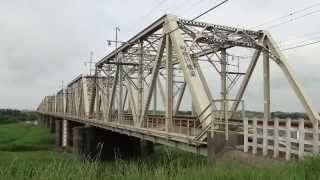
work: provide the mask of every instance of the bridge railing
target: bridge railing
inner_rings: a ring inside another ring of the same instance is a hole
[[[288,119],[280,119],[276,118],[271,121],[268,121],[264,126],[263,119],[254,118],[249,120],[248,119],[244,120],[243,124],[244,134],[244,152],[251,152],[255,154],[261,153],[266,156],[273,156],[273,158],[283,158],[289,160],[293,157],[303,158],[306,155],[318,154],[320,142],[319,141],[319,125],[318,121],[313,124],[309,121],[303,119],[299,119],[295,120],[287,118]]]
[[[173,117],[173,124],[171,129],[170,130],[171,133],[175,133],[180,134],[191,136],[196,136],[201,130],[199,126],[200,123],[196,117],[192,116],[175,116],[177,117]],[[144,118],[143,127],[146,128],[155,129],[157,130],[164,131],[166,130],[165,125],[165,116],[153,115],[148,115]]]
[[[188,115],[182,115],[178,116],[173,116],[173,125],[169,132],[172,133],[180,134],[188,136],[197,136],[203,130],[202,125],[197,117]],[[82,118],[88,120],[93,119],[96,121],[107,122],[120,123],[118,124],[129,125],[134,126],[133,115],[125,113],[121,115],[119,120],[117,112],[113,112],[108,118],[105,113],[96,113],[90,116],[84,113],[66,112],[48,112],[46,111],[42,113],[46,113],[55,114],[61,116],[66,116]],[[166,131],[165,124],[165,115],[146,115],[142,124],[142,127],[148,129],[160,131]]]

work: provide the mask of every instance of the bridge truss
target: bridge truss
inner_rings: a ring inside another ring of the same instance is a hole
[[[45,114],[56,115],[64,119],[69,119],[107,128],[131,135],[138,133],[140,138],[160,138],[159,143],[179,147],[183,149],[204,154],[200,149],[206,146],[207,132],[216,131],[225,133],[226,140],[228,140],[230,131],[241,132],[242,121],[245,116],[244,108],[241,115],[238,109],[254,70],[259,60],[263,60],[264,126],[271,120],[270,103],[270,60],[274,61],[281,69],[304,108],[311,122],[320,121],[319,116],[306,97],[288,64],[286,59],[269,33],[265,31],[255,31],[182,19],[172,15],[165,15],[96,63],[95,76],[80,76],[72,82],[55,96],[46,97],[37,110]],[[249,50],[254,50],[247,67],[240,68],[243,58],[234,54]],[[205,72],[208,68],[212,70],[209,74]],[[230,95],[232,90],[235,95]],[[54,105],[50,106],[51,101]]]

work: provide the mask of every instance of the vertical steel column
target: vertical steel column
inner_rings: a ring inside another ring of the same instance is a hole
[[[88,81],[90,81],[91,77],[82,76],[82,94],[80,93],[83,98],[83,105],[80,101],[81,101],[81,98],[79,98],[79,106],[80,108],[81,103],[84,107],[85,116],[89,115],[89,110],[90,106],[89,104],[88,89]],[[96,105],[97,106],[93,107],[93,111],[92,113],[96,112],[97,114],[98,110],[98,106]],[[96,98],[98,94],[97,95],[96,93],[94,98],[91,98],[92,103],[95,104]],[[77,114],[81,115],[81,111],[83,111],[79,108],[79,113]],[[98,83],[98,79],[97,82],[95,83]]]
[[[99,77],[103,77],[102,76],[101,74],[101,70],[100,69],[96,69],[95,72],[94,82],[94,86],[96,90],[95,93],[96,91],[95,95],[94,102],[91,102],[96,104],[96,106],[95,110],[92,111],[95,111],[96,117],[96,119],[98,114],[99,119],[101,119],[103,110],[102,107],[102,100],[101,102],[102,94],[101,96],[102,92],[102,91],[100,84],[103,84],[103,79],[101,78],[101,81],[99,81]],[[91,99],[93,99],[92,97]]]
[[[123,91],[122,74],[122,66],[120,65],[121,61],[121,58],[117,57],[119,56],[118,51],[118,31],[120,31],[119,27],[116,27],[116,39],[115,43],[116,47],[116,61],[118,64],[119,74],[118,81],[119,79],[118,86],[119,84],[118,105],[118,112],[117,117],[118,115],[117,122],[119,123],[121,122],[122,108]]]
[[[108,106],[110,102],[110,98],[111,94],[110,89],[111,91],[112,86],[110,86],[112,81],[111,82],[111,77],[110,73],[112,68],[111,69],[111,65],[107,65],[107,73],[108,71],[107,78],[107,86],[106,84],[107,89],[106,92],[107,90],[106,95],[107,93],[106,98],[106,111],[108,111]],[[108,118],[108,114],[107,113],[109,112],[104,112],[106,113],[102,116],[104,116],[104,121],[106,117],[107,118]]]
[[[49,108],[48,95],[45,99],[45,112],[49,112]]]
[[[138,102],[137,107],[138,105],[137,117],[138,115],[137,119],[143,121],[142,117],[143,105],[143,87],[144,89],[143,82],[143,60],[144,56],[143,51],[143,40],[140,40],[140,54],[138,70]],[[137,124],[143,124],[141,123],[143,122],[139,123]]]
[[[157,83],[154,83],[154,90],[153,105],[153,114],[155,115],[157,112]]]
[[[119,87],[118,104],[118,123],[121,123],[121,116],[123,111],[122,111],[123,106],[122,102],[123,102],[123,76],[122,74],[123,70],[121,65],[117,65],[119,66],[119,80],[118,78],[119,82],[118,83]],[[117,58],[119,63],[121,63],[121,58]]]
[[[99,101],[98,102],[99,96],[99,92],[100,90],[98,86],[99,84],[99,79],[98,79],[100,71],[99,71],[97,67],[95,67],[94,80],[93,80],[94,82],[92,90],[91,97],[89,101],[89,111],[84,113],[85,116],[89,116],[90,118],[92,117],[96,117],[96,116],[99,111],[98,105]],[[91,72],[91,67],[90,69],[90,74]]]
[[[54,105],[54,113],[57,113],[57,94],[55,94],[54,99],[55,104]]]
[[[270,69],[269,52],[268,50],[264,50],[263,53],[263,74],[264,92],[264,110],[263,129],[263,155],[266,156],[267,154],[267,130],[268,122],[271,118],[270,105]]]
[[[166,131],[168,132],[172,130],[173,114],[173,73],[172,54],[172,43],[169,35],[166,38],[166,56],[167,54],[166,63],[166,73],[167,77],[166,82],[166,96],[167,94],[166,101],[166,122],[165,120],[166,126]]]
[[[192,112],[191,112],[193,116],[196,116],[197,112],[196,114],[196,109],[193,101],[194,101],[191,96],[191,108]]]
[[[221,52],[221,109],[223,114],[223,118],[225,122],[225,139],[227,140],[229,139],[228,134],[229,136],[228,127],[228,117],[227,110],[228,112],[227,105],[227,69],[227,60],[226,49],[223,49]]]
[[[106,121],[111,121],[112,119],[112,111],[115,98],[116,94],[116,88],[119,76],[119,68],[117,65],[116,68],[117,66],[113,81],[112,88],[110,96],[110,100],[108,105],[107,116],[109,119]]]
[[[67,110],[67,97],[68,93],[67,95],[68,92],[66,90],[68,89],[62,89],[62,113],[65,114],[66,114]]]

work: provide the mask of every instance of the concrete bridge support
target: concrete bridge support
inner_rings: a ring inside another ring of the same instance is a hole
[[[63,131],[67,134],[65,135],[66,141],[66,147],[67,149],[72,148],[73,148],[74,140],[73,142],[74,136],[73,128],[83,126],[85,125],[77,122],[66,120],[65,119],[66,123],[66,131]]]
[[[116,133],[95,127],[89,126],[83,127],[73,127],[73,152],[79,159],[84,160],[110,160],[118,158],[146,157],[153,152],[153,143],[151,142],[128,136]]]
[[[230,134],[229,132],[228,139],[229,140],[226,140],[226,136],[224,132],[210,132],[210,130],[207,134],[207,150],[208,156],[207,156],[209,165],[210,164],[214,164],[215,163],[217,154],[222,153],[224,152],[222,151],[226,151],[234,149],[239,145],[243,145],[243,136],[240,134]]]
[[[48,120],[50,133],[54,134],[55,132],[56,127],[55,122],[55,118],[53,117],[48,117]]]
[[[61,147],[62,145],[62,129],[63,131],[62,126],[62,120],[58,119],[56,119],[54,120],[55,124],[55,142],[56,146]]]
[[[140,140],[140,154],[142,158],[148,157],[152,154],[154,150],[154,146],[153,142],[145,140]]]
[[[45,126],[46,128],[50,128],[50,117],[49,116],[45,116]]]
[[[94,127],[88,126],[78,126],[73,128],[73,153],[81,160],[93,160],[98,158],[96,154],[97,154],[97,151],[95,149],[95,134]]]
[[[39,114],[38,117],[38,123],[41,127],[45,127],[45,119],[44,115]]]
[[[86,127],[74,127],[73,130],[73,141],[72,139],[73,145],[73,153],[80,159],[85,159],[86,155],[85,154],[85,135]]]

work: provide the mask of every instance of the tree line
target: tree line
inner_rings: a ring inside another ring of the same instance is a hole
[[[37,119],[37,117],[35,113],[31,111],[24,111],[12,109],[0,109],[0,122],[2,123],[9,122],[26,121],[33,121]]]

